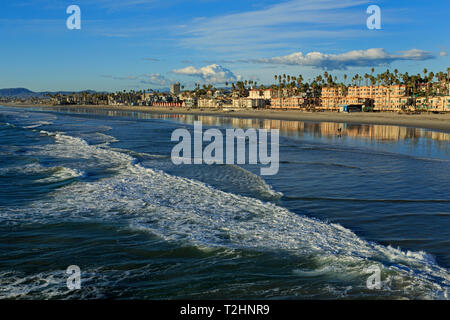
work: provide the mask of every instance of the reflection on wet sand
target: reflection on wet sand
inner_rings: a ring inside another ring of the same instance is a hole
[[[430,131],[423,129],[405,127],[382,125],[365,125],[338,123],[322,122],[307,122],[280,120],[260,119],[228,118],[222,117],[195,115],[151,115],[150,118],[171,119],[177,120],[183,123],[192,124],[196,121],[201,121],[203,125],[212,126],[227,126],[245,128],[279,129],[284,135],[301,137],[305,133],[320,137],[351,137],[382,141],[413,140],[417,140],[422,138],[448,142],[450,139],[450,134],[441,132]]]
[[[353,124],[326,122],[307,122],[283,120],[259,119],[235,118],[230,117],[177,114],[154,114],[136,111],[105,110],[99,109],[78,109],[61,108],[57,111],[75,111],[79,113],[96,114],[112,116],[130,117],[141,119],[163,119],[172,120],[187,124],[192,124],[196,121],[200,121],[206,126],[226,126],[238,128],[273,129],[279,129],[282,135],[294,137],[301,137],[306,134],[316,137],[335,138],[345,138],[345,137],[374,140],[381,142],[386,141],[408,140],[413,142],[417,142],[422,139],[446,143],[450,141],[450,133],[432,131],[424,129],[386,125],[358,124]]]

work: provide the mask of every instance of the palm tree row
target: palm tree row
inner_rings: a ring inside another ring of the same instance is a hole
[[[376,69],[372,68],[370,74],[366,73],[364,75],[356,74],[352,77],[350,83],[347,81],[349,78],[347,74],[343,74],[343,81],[339,83],[338,77],[333,75],[326,71],[305,83],[303,83],[304,79],[302,75],[297,76],[285,75],[274,75],[275,84],[271,87],[292,89],[293,87],[305,92],[310,87],[320,88],[325,86],[332,87],[342,87],[368,85],[374,86],[377,85],[381,86],[400,85],[406,85],[410,88],[412,93],[418,95],[425,93],[430,94],[441,92],[447,92],[441,87],[450,81],[450,68],[447,68],[446,72],[433,73],[424,68],[423,74],[410,75],[408,72],[400,73],[396,68],[392,73],[389,69],[382,73],[374,75]],[[436,82],[432,83],[435,78]]]

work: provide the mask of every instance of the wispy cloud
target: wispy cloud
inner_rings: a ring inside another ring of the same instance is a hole
[[[190,76],[197,77],[201,79],[206,82],[214,84],[222,84],[226,82],[233,81],[237,81],[241,79],[241,75],[236,75],[231,71],[221,66],[222,65],[213,64],[204,67],[198,68],[191,66],[181,69],[173,70],[173,73],[180,75]]]
[[[206,48],[216,50],[247,50],[251,48],[274,48],[281,47],[300,39],[319,37],[347,37],[361,33],[360,29],[355,31],[348,26],[365,25],[365,11],[360,9],[355,11],[355,7],[369,3],[365,0],[290,0],[282,3],[263,8],[257,10],[209,18],[199,18],[181,29],[182,33],[185,37],[182,41],[184,46]]]
[[[294,66],[292,65],[306,66],[324,69],[334,70],[337,69],[345,69],[348,67],[368,67],[386,65],[396,61],[421,61],[433,59],[436,57],[430,52],[416,49],[412,49],[407,51],[402,51],[397,54],[390,54],[385,49],[379,48],[372,48],[374,49],[362,50],[355,50],[339,54],[329,54],[318,52],[312,52],[305,54],[301,52],[293,53],[289,55],[263,59],[254,60],[254,62],[261,63]]]
[[[139,76],[119,76],[105,75],[101,75],[101,77],[106,78],[112,79],[115,80],[119,80],[123,81],[128,80],[128,81],[135,80],[139,79]]]
[[[144,74],[136,76],[133,75],[129,76],[120,76],[106,75],[102,75],[101,77],[115,80],[126,81],[139,81],[139,83],[144,84],[158,86],[163,87],[161,86],[166,86],[175,81],[172,79],[167,78],[164,76],[158,73],[152,73],[150,74]]]

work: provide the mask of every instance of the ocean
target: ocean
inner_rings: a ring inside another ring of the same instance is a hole
[[[62,108],[54,109],[0,107],[0,299],[447,299],[450,285],[450,198],[448,190],[450,178],[450,134],[406,127],[252,119],[193,115],[160,115],[141,112]],[[181,128],[192,130],[195,121],[202,121],[204,128],[268,128],[280,130],[280,169],[276,176],[260,176],[260,165],[173,165],[170,155],[176,142],[171,142],[172,131]],[[68,290],[66,269],[73,265],[79,266],[81,273],[81,289]],[[367,284],[374,266],[380,270],[380,288],[369,288]]]

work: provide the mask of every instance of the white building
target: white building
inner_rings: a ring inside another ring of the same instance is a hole
[[[241,98],[234,98],[233,101],[233,108],[251,109],[254,108],[265,108],[266,104],[266,100],[264,99]]]

